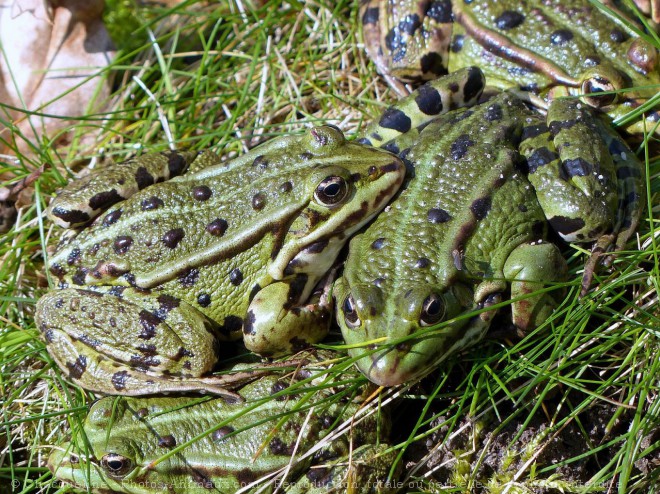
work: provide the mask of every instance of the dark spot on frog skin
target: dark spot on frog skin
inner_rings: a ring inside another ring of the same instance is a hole
[[[415,99],[416,104],[421,112],[427,115],[437,115],[443,110],[443,106],[441,96],[439,92],[429,85],[425,84],[418,89],[418,93]]]
[[[53,216],[57,217],[70,224],[80,224],[87,223],[90,219],[89,214],[80,210],[71,210],[65,209],[61,207],[54,207],[52,211]],[[116,202],[122,199],[118,199]]]
[[[523,204],[520,204],[517,206],[519,211],[524,213],[528,211],[528,210],[527,206]]]
[[[551,44],[557,46],[561,46],[573,39],[574,35],[570,30],[566,29],[558,29],[551,33],[550,38]]]
[[[286,455],[290,456],[293,452],[293,449],[287,446],[280,438],[276,437],[270,441],[269,445],[269,449],[272,454],[277,455]]]
[[[382,286],[386,278],[380,277],[373,279],[373,285],[379,288],[382,288]]]
[[[562,178],[566,179],[577,176],[586,176],[592,174],[594,171],[594,165],[590,163],[582,158],[577,158],[575,159],[565,160],[561,162],[562,168],[562,175],[565,175]]]
[[[98,252],[99,251],[101,246],[99,243],[95,243],[88,251],[88,254],[91,256],[95,256]]]
[[[165,436],[161,436],[158,440],[158,445],[159,447],[168,448],[172,448],[176,446],[176,440],[173,435],[163,435]]]
[[[176,308],[180,306],[180,299],[170,295],[165,294],[161,294],[156,298],[159,304],[159,308],[155,311],[155,315],[161,320],[165,320],[169,312]]]
[[[149,172],[145,167],[139,167],[136,171],[135,176],[135,180],[139,190],[141,190],[155,183],[155,178]]]
[[[381,237],[372,242],[371,247],[371,249],[375,250],[379,250],[383,248],[385,244],[386,240],[385,238]]]
[[[310,342],[298,337],[294,337],[289,340],[289,346],[291,353],[296,353],[305,349],[310,346]]]
[[[627,39],[627,35],[623,32],[621,30],[614,28],[610,33],[610,38],[613,42],[617,43],[621,43]]]
[[[253,311],[249,310],[245,316],[245,320],[243,323],[243,334],[252,336],[256,333],[254,329],[254,322],[256,318]],[[227,321],[227,318],[224,319]],[[226,323],[225,326],[226,328]]]
[[[497,104],[493,104],[487,108],[484,118],[488,121],[492,122],[493,121],[498,121],[502,119],[503,115],[501,106]]]
[[[85,283],[86,273],[87,275],[87,270],[83,268],[79,268],[76,272],[72,277],[71,279],[73,284],[80,286],[83,286]]]
[[[55,263],[50,266],[49,271],[55,276],[59,278],[65,275],[66,271],[60,264],[56,263]]]
[[[422,257],[417,260],[414,265],[414,268],[421,269],[427,268],[430,264],[430,260],[428,258]]]
[[[265,156],[261,155],[258,155],[254,160],[251,166],[263,170],[267,169],[269,163]]]
[[[289,181],[287,181],[280,184],[279,189],[280,192],[282,193],[286,193],[290,192],[293,188],[293,184]]]
[[[267,199],[266,195],[262,192],[258,192],[253,196],[252,201],[252,207],[253,209],[258,211],[264,208],[266,204]]]
[[[87,359],[84,355],[79,355],[74,363],[66,362],[66,366],[69,372],[69,379],[79,379],[85,373],[87,365]]]
[[[457,161],[464,157],[467,153],[469,148],[474,145],[474,141],[471,140],[467,134],[461,134],[451,145],[450,149],[450,153],[453,160]]]
[[[376,24],[378,23],[379,15],[379,7],[372,7],[365,10],[362,19],[362,25]]]
[[[163,244],[167,247],[171,249],[176,248],[180,241],[184,238],[185,234],[183,228],[177,228],[168,231],[163,235],[162,240]]]
[[[507,10],[495,19],[495,24],[498,29],[504,30],[508,30],[517,27],[523,23],[525,19],[524,15],[516,11],[511,11]]]
[[[99,193],[95,195],[90,198],[89,203],[89,207],[93,210],[104,209],[124,199],[115,189],[111,189],[111,190]]]
[[[234,427],[228,426],[223,426],[212,433],[211,437],[215,442],[219,442],[223,440],[224,440],[225,436],[235,431]]]
[[[212,235],[218,237],[222,236],[226,231],[228,227],[227,221],[221,218],[217,218],[207,225],[206,231]]]
[[[67,257],[67,264],[69,265],[73,265],[79,262],[80,260],[81,252],[79,248],[74,248],[69,254]]]
[[[332,470],[326,467],[321,467],[319,468],[313,468],[308,470],[306,476],[313,486],[324,487],[332,480],[332,475],[331,477]]]
[[[426,16],[440,23],[449,23],[453,22],[452,6],[450,0],[441,0],[437,1],[433,1],[427,8],[426,12]]]
[[[197,303],[202,307],[208,307],[211,303],[211,296],[207,293],[203,293],[197,296]]]
[[[427,219],[430,223],[437,224],[445,223],[451,219],[451,215],[443,209],[439,208],[433,208],[427,211]]]
[[[436,52],[430,52],[423,55],[420,59],[420,68],[423,74],[427,74],[442,75],[446,73],[446,70],[443,64],[442,56]]]
[[[479,69],[472,67],[469,72],[467,80],[464,87],[464,93],[465,101],[471,100],[476,97],[479,92],[483,90],[485,80],[482,73]]]
[[[554,216],[548,220],[553,229],[559,233],[565,235],[567,235],[582,229],[585,225],[584,219],[578,218],[571,218],[563,216]]]
[[[108,292],[108,294],[122,299],[123,293],[125,291],[126,287],[120,286],[113,286]]]
[[[238,286],[242,283],[243,279],[243,275],[239,268],[235,268],[230,272],[229,277],[229,279],[232,285],[237,286]]]
[[[379,121],[379,125],[382,127],[395,130],[401,133],[408,132],[411,128],[412,123],[410,118],[402,111],[394,108],[388,108],[382,115]]]
[[[218,331],[224,335],[229,335],[232,333],[236,333],[242,329],[243,325],[243,319],[237,316],[227,316],[223,322],[222,326],[218,327]]]
[[[534,150],[532,154],[527,160],[528,169],[528,173],[532,174],[536,172],[538,168],[546,165],[557,159],[558,159],[558,155],[554,152],[545,147]]]
[[[317,241],[310,244],[303,249],[303,252],[311,254],[318,254],[323,252],[327,247],[329,243],[329,239],[322,239]]]
[[[173,151],[167,155],[168,161],[168,168],[170,176],[171,177],[177,176],[183,172],[187,166],[185,158],[177,152]]]
[[[159,208],[163,206],[164,204],[162,200],[156,196],[152,196],[148,198],[141,201],[141,208],[143,211],[154,210]]]
[[[470,206],[470,209],[472,213],[477,220],[481,220],[485,218],[490,210],[492,205],[491,197],[477,198]]]
[[[451,52],[456,53],[460,52],[462,50],[464,43],[465,36],[463,35],[455,35],[452,39],[450,47]]]
[[[149,367],[154,367],[160,365],[160,360],[150,355],[132,355],[130,358],[131,367],[144,371],[148,371]]]
[[[118,236],[115,240],[113,246],[115,253],[120,254],[125,254],[130,248],[133,243],[133,238],[129,236]]]
[[[116,391],[122,391],[125,389],[126,381],[129,376],[128,372],[124,370],[125,371],[119,371],[113,374],[111,380],[112,384]]]
[[[149,414],[149,412],[147,408],[143,407],[136,411],[136,416],[137,414],[138,418],[146,418]]]
[[[561,121],[556,121],[550,122],[549,127],[550,132],[553,137],[557,135],[561,130],[565,130],[570,129],[578,123],[578,120],[574,119],[567,120]]]
[[[212,190],[208,186],[204,185],[196,186],[192,188],[192,194],[194,199],[200,201],[205,201],[209,199],[212,195]]]
[[[181,285],[185,287],[191,287],[195,285],[198,280],[199,276],[199,268],[190,268],[180,274],[178,278]]]
[[[278,380],[271,386],[270,393],[271,396],[276,394],[288,388],[290,386],[286,383]],[[277,401],[283,401],[288,399],[290,398],[286,395],[281,395],[276,398]]]
[[[106,215],[102,223],[103,227],[107,227],[115,223],[121,217],[122,213],[122,209],[118,209],[116,210],[111,212]]]
[[[146,340],[153,338],[156,334],[156,328],[162,321],[157,315],[144,309],[139,312],[139,322],[142,328],[142,330],[137,337]]]
[[[383,149],[394,154],[398,154],[399,152],[399,148],[395,141],[391,141],[381,147]],[[375,167],[371,167],[374,168],[375,170]]]
[[[521,140],[524,141],[528,139],[534,138],[540,135],[545,133],[549,130],[546,124],[540,124],[538,125],[533,125],[525,127],[523,129],[521,137]]]

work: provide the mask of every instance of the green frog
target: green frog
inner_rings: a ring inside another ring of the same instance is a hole
[[[227,163],[211,152],[176,152],[146,155],[95,173],[65,189],[49,206],[49,218],[72,230],[49,259],[49,270],[59,283],[36,303],[36,321],[52,357],[73,381],[92,391],[125,395],[193,391],[223,394],[234,378],[207,376],[217,362],[220,342],[242,338],[248,349],[268,357],[292,352],[322,339],[328,329],[333,309],[328,294],[334,260],[348,238],[382,209],[401,185],[406,170],[400,159],[386,152],[347,141],[337,127],[325,126],[308,129],[304,134],[278,137]]]
[[[90,492],[150,493],[155,491],[186,494],[218,492],[273,492],[276,485],[289,493],[347,492],[347,482],[358,493],[395,492],[386,481],[397,451],[386,451],[390,422],[385,412],[365,414],[351,386],[342,385],[324,374],[328,362],[319,361],[282,377],[269,375],[247,385],[239,391],[242,401],[228,401],[222,398],[104,397],[92,405],[82,427],[85,436],[55,448],[48,460],[48,466],[58,480]],[[354,424],[347,436],[343,424]],[[396,476],[401,469],[393,469]]]
[[[526,333],[544,323],[563,298],[562,283],[566,278],[567,264],[557,246],[546,238],[548,224],[567,242],[597,242],[585,269],[583,291],[588,290],[596,260],[612,261],[608,252],[622,249],[636,228],[641,212],[644,190],[643,165],[612,128],[580,100],[561,98],[551,101],[546,118],[529,109],[518,97],[506,92],[480,104],[443,113],[449,106],[440,104],[446,96],[478,87],[482,76],[478,68],[468,68],[424,86],[388,110],[365,133],[363,141],[398,152],[411,171],[400,193],[366,230],[351,239],[344,271],[333,287],[338,323],[360,370],[374,383],[389,386],[425,375],[447,357],[481,340],[504,301],[510,297],[512,320],[519,333]],[[431,117],[427,108],[435,105],[437,117]],[[462,86],[455,81],[461,75],[466,82]]]
[[[485,71],[489,84],[500,89],[518,88],[552,99],[555,87],[567,88],[572,95],[580,95],[584,102],[607,113],[611,118],[622,117],[657,93],[660,86],[657,49],[622,22],[614,19],[589,0],[528,0],[521,2],[499,2],[480,0],[410,0],[404,1],[378,0],[361,0],[360,15],[367,52],[379,70],[400,94],[408,92],[398,80],[431,79],[467,66],[478,65]],[[637,121],[626,129],[633,134],[656,129],[660,114],[657,110],[646,113],[645,121]],[[618,10],[617,14],[633,24],[626,12]]]

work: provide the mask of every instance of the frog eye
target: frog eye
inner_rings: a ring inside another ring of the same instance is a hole
[[[355,302],[353,296],[349,294],[344,300],[342,306],[342,310],[344,315],[344,319],[346,324],[349,328],[353,329],[359,326],[361,322],[358,314]]]
[[[347,197],[349,188],[347,182],[343,177],[337,176],[331,176],[324,179],[317,187],[315,191],[314,196],[317,202],[325,206],[333,206],[337,205]]]
[[[123,477],[132,469],[132,463],[130,459],[121,455],[114,453],[110,453],[103,456],[101,460],[101,466],[108,475],[112,477]]]
[[[421,327],[430,326],[439,322],[442,320],[445,314],[445,305],[441,296],[437,294],[431,294],[424,300],[420,317]]]
[[[587,79],[582,82],[582,92],[584,96],[584,100],[592,107],[599,108],[613,104],[617,99],[618,95],[614,93],[610,94],[598,94],[600,93],[614,91],[618,89],[609,79],[599,75],[595,75]]]

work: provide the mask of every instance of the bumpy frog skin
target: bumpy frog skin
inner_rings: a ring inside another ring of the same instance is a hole
[[[190,494],[216,492],[234,493],[270,473],[278,472],[279,483],[290,493],[346,492],[346,480],[350,481],[356,493],[389,492],[370,488],[386,480],[397,452],[384,453],[390,425],[385,414],[373,414],[357,422],[350,435],[335,436],[314,453],[306,456],[308,452],[358,411],[361,404],[350,401],[351,393],[342,396],[338,387],[330,387],[318,371],[323,369],[312,365],[296,374],[295,378],[270,376],[261,378],[239,390],[244,402],[229,403],[223,399],[105,397],[93,404],[82,427],[90,448],[80,450],[72,443],[66,443],[54,449],[48,460],[48,466],[58,480],[95,493],[122,493],[149,494],[160,492]],[[242,492],[256,492],[263,481]],[[322,387],[309,388],[309,383],[316,377],[314,384]],[[258,492],[273,492],[272,486]],[[76,444],[86,444],[80,436]],[[285,481],[283,473],[291,465]],[[188,441],[192,442],[174,452]],[[309,469],[312,464],[323,465]]]
[[[367,132],[364,140],[399,153],[412,171],[400,194],[364,232],[352,238],[344,271],[333,287],[338,319],[346,343],[357,347],[349,350],[363,374],[379,385],[395,385],[426,374],[447,357],[483,339],[500,302],[510,295],[513,323],[522,334],[545,322],[562,297],[562,290],[538,290],[566,279],[567,265],[556,245],[545,241],[548,222],[567,242],[597,242],[585,272],[584,288],[588,288],[595,262],[608,249],[622,249],[638,223],[644,186],[641,163],[618,135],[583,103],[573,99],[556,99],[551,103],[546,120],[508,92],[477,106],[451,111],[434,119],[427,109],[434,106],[436,115],[450,107],[437,103],[460,90],[477,89],[480,71],[473,67],[428,84],[390,109]],[[458,85],[460,76],[468,83]]]
[[[466,0],[421,1],[363,0],[359,11],[367,53],[375,62],[379,70],[401,94],[406,90],[397,80],[428,79],[472,65],[480,66],[485,72],[489,85],[503,89],[519,87],[546,96],[552,96],[552,87],[567,87],[572,95],[583,95],[583,101],[606,112],[612,118],[622,117],[659,91],[660,78],[657,49],[620,23],[615,21],[587,0],[529,0],[521,2]],[[657,109],[646,114],[646,122],[638,121],[626,130],[634,134],[652,130],[660,119]],[[636,88],[615,94],[600,94],[632,87]]]
[[[311,129],[304,134],[277,138],[226,164],[212,153],[177,153],[148,155],[105,170],[65,190],[50,206],[49,216],[64,226],[79,226],[78,232],[63,241],[49,261],[49,270],[59,281],[57,288],[38,300],[35,319],[46,341],[49,352],[71,380],[88,389],[111,394],[133,395],[177,391],[221,393],[232,378],[204,377],[216,363],[218,341],[243,338],[248,348],[265,356],[288,353],[321,339],[327,331],[332,307],[327,293],[315,294],[313,290],[330,269],[346,240],[385,206],[401,184],[406,170],[400,160],[384,151],[348,142],[337,128],[326,126]],[[155,183],[184,172],[189,172],[162,183]],[[105,211],[90,225],[89,220]]]

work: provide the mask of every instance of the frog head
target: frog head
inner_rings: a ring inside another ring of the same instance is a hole
[[[474,302],[475,295],[469,286],[459,283],[443,287],[429,285],[398,286],[396,292],[387,297],[377,285],[355,284],[349,288],[345,277],[336,282],[333,292],[337,306],[337,319],[346,343],[356,347],[349,349],[350,356],[358,359],[355,364],[367,378],[378,385],[391,386],[417,379],[430,372],[449,356],[480,341],[489,327],[494,311],[486,309],[501,300],[495,294],[488,295],[480,302]]]

